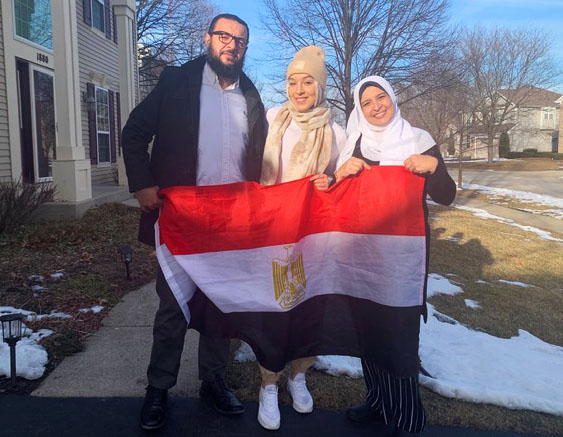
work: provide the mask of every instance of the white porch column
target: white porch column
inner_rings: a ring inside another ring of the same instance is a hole
[[[79,78],[76,0],[58,0],[51,2],[53,37],[55,96],[57,127],[57,138],[56,159],[53,163],[53,178],[58,190],[57,200],[72,202],[78,202],[92,198],[90,159],[85,159],[85,152],[82,142],[81,103],[79,88]]]
[[[123,126],[128,118],[130,113],[136,105],[138,68],[137,60],[136,37],[136,9],[135,0],[113,0],[113,4],[117,23],[118,45],[120,78],[121,118]],[[119,185],[127,185],[127,179],[122,154],[120,149],[117,157],[119,181]]]

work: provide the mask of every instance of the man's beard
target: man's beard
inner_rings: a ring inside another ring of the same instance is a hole
[[[211,46],[207,49],[206,58],[207,62],[214,72],[220,77],[233,80],[237,79],[242,71],[244,63],[245,54],[235,63],[231,65],[225,65],[219,58],[214,56],[213,51]]]

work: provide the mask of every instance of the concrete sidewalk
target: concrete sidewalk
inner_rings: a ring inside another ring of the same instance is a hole
[[[103,321],[103,327],[87,340],[84,351],[66,358],[46,379],[39,388],[32,392],[32,396],[53,397],[143,397],[147,383],[146,372],[149,361],[152,342],[152,329],[154,316],[159,303],[155,289],[155,282],[151,282],[138,290],[128,293],[120,303],[115,306]],[[197,371],[197,350],[199,334],[193,330],[188,330],[185,341],[178,383],[170,392],[172,396],[197,396],[200,384]]]

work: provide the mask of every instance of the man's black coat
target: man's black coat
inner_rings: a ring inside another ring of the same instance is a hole
[[[196,185],[200,112],[200,94],[205,57],[201,56],[178,67],[168,67],[162,72],[157,85],[147,97],[132,111],[122,133],[122,148],[130,192],[157,185],[161,188],[183,185]],[[244,163],[244,174],[248,181],[259,181],[266,131],[264,108],[257,90],[246,75],[241,74],[239,83],[247,104],[249,136]],[[154,223],[159,215],[156,209],[150,214],[142,213],[139,231],[139,240],[144,243],[154,245]],[[147,150],[154,136],[154,141],[150,155]]]

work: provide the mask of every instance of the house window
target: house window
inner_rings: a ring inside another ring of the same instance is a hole
[[[92,25],[101,31],[105,33],[104,4],[104,0],[92,0],[91,4],[92,10]]]
[[[16,35],[42,47],[53,50],[52,29],[52,24],[50,4],[50,0],[13,0],[14,9],[15,27]]]
[[[96,105],[96,123],[98,155],[98,163],[111,163],[110,144],[110,122],[109,103],[108,90],[96,87],[95,93]]]
[[[541,127],[543,128],[550,129],[554,129],[555,127],[555,108],[542,108],[542,112]]]

